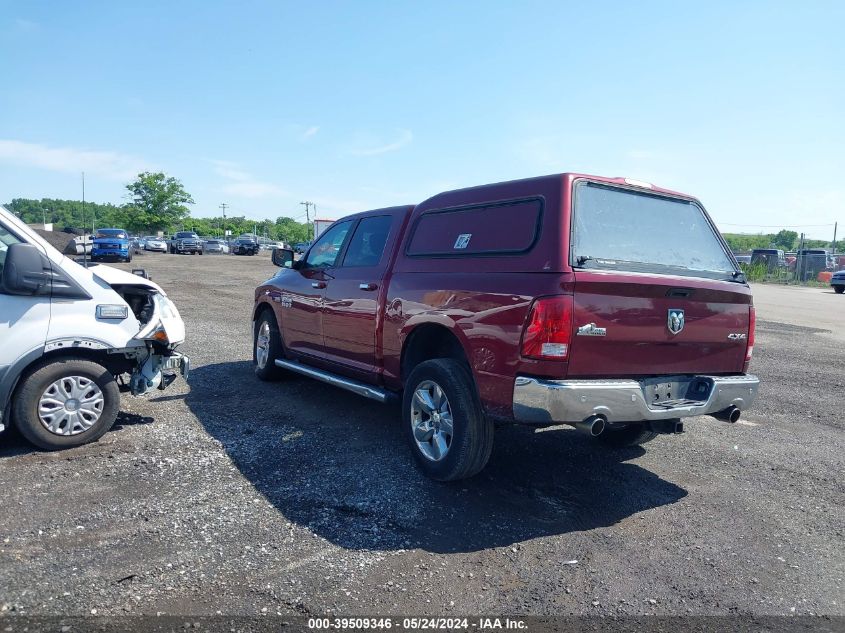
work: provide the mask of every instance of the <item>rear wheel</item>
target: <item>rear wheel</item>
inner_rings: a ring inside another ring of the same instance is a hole
[[[64,358],[41,366],[24,378],[14,397],[13,414],[16,426],[24,437],[40,448],[51,450],[73,447],[97,440],[112,427],[119,409],[119,390],[115,379],[107,369],[95,362],[77,358]]]
[[[493,424],[485,418],[469,369],[454,359],[434,359],[419,364],[411,373],[406,383],[403,399],[403,425],[414,457],[425,474],[435,480],[450,481],[471,477],[481,471],[488,462],[493,446]]]
[[[284,358],[282,339],[273,313],[265,309],[255,324],[254,333],[254,350],[253,361],[255,366],[254,371],[257,377],[264,381],[279,380],[284,374],[283,370],[275,365],[275,360]]]
[[[658,434],[647,429],[645,424],[633,423],[624,428],[618,429],[606,428],[596,439],[606,445],[613,447],[625,447],[639,445],[646,443],[654,439]]]

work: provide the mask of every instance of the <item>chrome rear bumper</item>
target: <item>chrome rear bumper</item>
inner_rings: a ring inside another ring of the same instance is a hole
[[[513,401],[514,416],[517,421],[528,423],[576,423],[596,415],[603,417],[608,422],[628,422],[660,420],[718,413],[732,406],[742,410],[749,408],[755,399],[760,381],[755,375],[744,374],[729,376],[685,375],[657,377],[640,380],[545,380],[518,376],[515,381]]]

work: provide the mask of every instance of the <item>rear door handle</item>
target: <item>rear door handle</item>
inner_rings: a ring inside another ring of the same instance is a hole
[[[311,284],[313,288],[318,289],[322,289],[326,288],[326,282],[320,281],[313,281]]]
[[[373,291],[377,289],[378,287],[376,283],[363,283],[359,284],[359,289],[366,291]]]

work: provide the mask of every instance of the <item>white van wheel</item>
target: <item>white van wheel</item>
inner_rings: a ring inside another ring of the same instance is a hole
[[[93,361],[77,358],[62,358],[41,365],[22,379],[13,399],[13,421],[24,437],[40,448],[52,450],[76,446],[97,440],[113,426],[119,409],[119,390],[115,379],[107,369]]]

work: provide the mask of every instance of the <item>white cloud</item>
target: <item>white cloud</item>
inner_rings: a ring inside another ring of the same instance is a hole
[[[215,173],[228,181],[221,186],[220,191],[227,194],[251,199],[284,196],[288,193],[276,184],[259,180],[249,173],[245,171],[236,163],[228,161],[212,160],[211,162],[215,167]]]
[[[38,30],[40,26],[37,22],[30,20],[22,18],[16,18],[14,21],[15,26],[18,31],[25,33],[32,33]]]
[[[0,161],[16,166],[34,167],[50,171],[73,173],[85,172],[113,180],[130,180],[143,171],[151,169],[150,165],[138,157],[110,151],[98,151],[68,147],[55,147],[9,139],[0,139]]]
[[[305,130],[305,131],[302,135],[303,140],[307,139],[316,135],[320,128],[319,126],[312,126]]]
[[[357,156],[370,156],[377,155],[397,150],[411,143],[413,139],[413,133],[409,130],[397,130],[399,136],[395,141],[385,144],[359,148],[349,150],[348,153]]]

